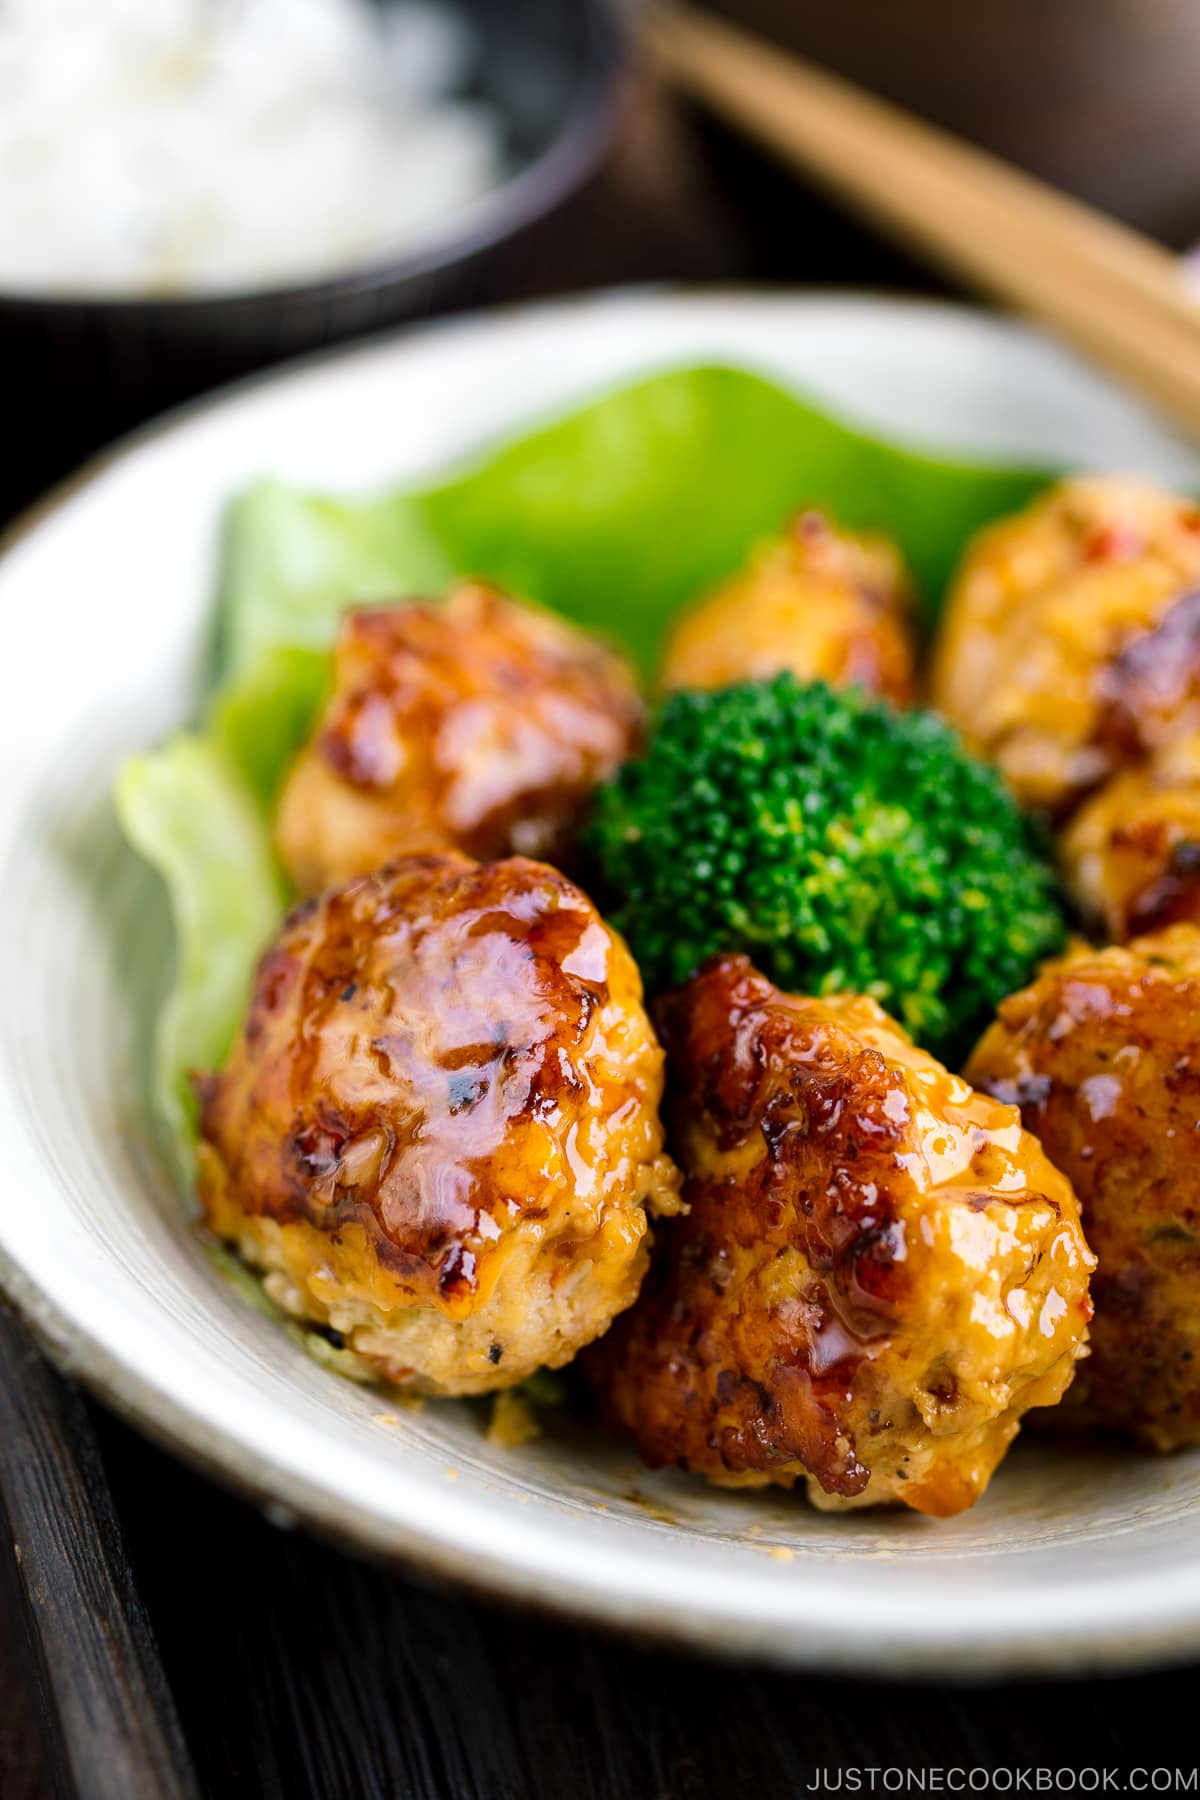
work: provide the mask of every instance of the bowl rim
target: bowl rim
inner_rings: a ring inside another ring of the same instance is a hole
[[[343,1553],[427,1583],[441,1583],[483,1602],[508,1607],[551,1624],[594,1630],[664,1652],[778,1670],[907,1684],[934,1681],[955,1687],[997,1680],[1130,1675],[1191,1660],[1200,1644],[1200,1623],[1193,1614],[1136,1623],[1115,1620],[1102,1629],[1082,1619],[1047,1640],[1021,1635],[992,1642],[950,1643],[944,1635],[913,1639],[898,1633],[878,1637],[867,1652],[855,1637],[816,1633],[809,1645],[794,1636],[768,1650],[762,1624],[707,1609],[702,1599],[651,1614],[629,1593],[580,1578],[566,1595],[537,1584],[523,1564],[494,1554],[486,1547],[439,1542],[435,1534],[393,1523],[385,1527],[369,1507],[333,1501],[318,1482],[295,1470],[285,1471],[247,1444],[232,1458],[218,1430],[157,1391],[153,1383],[115,1357],[53,1305],[0,1246],[0,1308],[9,1307],[56,1370],[161,1451],[256,1510],[278,1530],[300,1529]]]
[[[953,1623],[915,1634],[892,1625],[874,1632],[869,1645],[853,1631],[819,1631],[770,1643],[761,1620],[718,1610],[701,1595],[651,1612],[632,1590],[605,1586],[603,1572],[576,1568],[572,1585],[563,1593],[539,1584],[538,1572],[479,1543],[467,1547],[422,1524],[382,1519],[368,1504],[332,1495],[311,1472],[281,1466],[270,1454],[245,1441],[234,1446],[217,1425],[102,1342],[45,1292],[0,1241],[0,1304],[11,1303],[55,1365],[148,1438],[257,1507],[277,1526],[298,1525],[359,1556],[461,1587],[477,1595],[578,1625],[601,1628],[681,1651],[814,1671],[900,1680],[976,1681],[1010,1675],[1077,1676],[1184,1660],[1200,1648],[1200,1565],[1193,1581],[1167,1583],[1142,1574],[1118,1582],[1118,1600],[1100,1620],[1082,1612],[1043,1638],[1024,1624],[998,1634],[956,1635]],[[668,288],[650,291],[634,288],[515,306],[378,333],[364,343],[329,347],[222,387],[153,420],[93,458],[23,513],[0,538],[2,555],[133,452],[247,395],[326,366],[524,316],[560,318],[610,307],[679,307],[703,313],[732,304],[823,313],[851,308],[864,315],[905,316],[1002,337],[1028,338],[1028,328],[980,309],[937,299],[852,290],[722,287],[695,290]],[[1155,1585],[1155,1606],[1146,1606],[1145,1583]]]
[[[613,136],[627,74],[627,32],[618,15],[616,0],[569,0],[581,12],[584,56],[566,123],[534,160],[502,178],[477,201],[462,209],[463,229],[455,230],[453,212],[446,230],[440,228],[412,252],[378,253],[365,262],[299,281],[161,294],[98,289],[77,291],[7,288],[0,281],[0,317],[45,317],[48,323],[73,318],[144,318],[149,323],[164,326],[220,322],[223,316],[262,306],[319,306],[438,276],[466,263],[552,213],[594,173]]]

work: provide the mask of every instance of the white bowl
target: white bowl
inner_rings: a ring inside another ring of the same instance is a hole
[[[719,1493],[677,1474],[650,1475],[623,1446],[583,1436],[506,1451],[485,1442],[477,1410],[449,1403],[412,1411],[327,1374],[215,1274],[186,1224],[184,1202],[154,1158],[142,1095],[142,1049],[171,955],[164,902],[154,879],[120,842],[109,798],[112,770],[125,751],[153,743],[192,712],[199,692],[221,503],[263,472],[319,487],[351,488],[417,475],[608,383],[682,358],[740,360],[802,387],[865,424],[939,449],[1130,468],[1200,487],[1198,458],[1104,382],[1022,327],[956,308],[860,299],[645,296],[593,300],[433,328],[263,380],[156,430],[103,464],[20,531],[0,565],[6,680],[0,730],[0,1152],[0,1275],[58,1360],[145,1430],[289,1519],[499,1594],[706,1648],[822,1668],[944,1674],[1121,1666],[1200,1650],[1200,1453],[1171,1459],[1023,1442],[975,1510],[947,1524],[889,1512],[820,1516],[794,1496]]]

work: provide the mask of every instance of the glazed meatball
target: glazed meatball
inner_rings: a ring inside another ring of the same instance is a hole
[[[782,993],[739,956],[711,964],[664,1006],[673,1147],[684,1172],[687,1215],[666,1227],[640,1300],[587,1359],[608,1420],[631,1434],[647,1462],[696,1470],[724,1484],[807,1483],[810,1497],[823,1508],[895,1502],[944,1517],[970,1506],[986,1486],[1027,1408],[1058,1401],[1087,1340],[1089,1256],[1071,1187],[1022,1127],[1016,1109],[981,1096],[918,1049],[870,998],[803,999]]]
[[[1090,1243],[1099,1258],[1091,1352],[1060,1416],[1119,1428],[1160,1451],[1200,1442],[1200,929],[1179,925],[1126,946],[1101,950],[1081,947],[1045,968],[1031,987],[1007,1001],[972,1058],[967,1076],[1000,1099],[1020,1105],[1026,1126],[1038,1135],[1051,1159],[1075,1183]]]
[[[1024,513],[988,528],[970,546],[949,597],[932,673],[932,700],[977,750],[999,763],[1022,802],[1061,815],[1129,760],[1153,748],[1195,718],[1200,702],[1200,510],[1191,502],[1132,480],[1096,476],[1062,482]]]
[[[1117,942],[1187,920],[1200,925],[1200,734],[1191,733],[1167,744],[1146,761],[1119,773],[1082,805],[1060,838],[1060,857],[1064,879],[1084,916]]]
[[[677,622],[666,649],[661,681],[663,689],[710,688],[791,672],[803,681],[823,680],[834,686],[855,685],[903,704],[912,698],[914,681],[911,586],[898,548],[883,535],[843,533],[820,511],[801,512],[784,536],[759,547],[746,566]]]
[[[246,1023],[223,1072],[201,1083],[200,1197],[211,1229],[265,1276],[268,1292],[293,1315],[332,1330],[384,1380],[431,1393],[468,1394],[511,1385],[543,1365],[561,1366],[633,1301],[648,1261],[647,1213],[675,1206],[679,1177],[663,1151],[659,1113],[662,1054],[642,1006],[637,968],[583,894],[556,870],[520,858],[482,866],[451,852],[409,858],[297,907],[260,965]]]
[[[379,867],[393,856],[449,847],[486,859],[514,852],[556,860],[591,789],[634,751],[640,735],[641,706],[632,672],[618,656],[564,622],[479,585],[462,585],[440,606],[410,604],[367,608],[347,616],[335,650],[333,693],[312,741],[298,759],[282,795],[276,830],[280,855],[301,893],[311,893]]]

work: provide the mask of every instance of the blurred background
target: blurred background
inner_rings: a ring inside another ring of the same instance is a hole
[[[914,0],[898,7],[882,0],[719,0],[714,9],[1007,158],[1169,244],[1182,247],[1200,232],[1197,189],[1200,137],[1194,100],[1196,70],[1200,59],[1200,11],[1186,0],[1027,0],[961,5],[955,0]]]
[[[194,393],[291,355],[434,313],[621,282],[653,280],[931,285],[930,277],[853,226],[766,161],[662,91],[621,45],[646,8],[633,0],[160,0],[9,0],[0,13],[0,229],[0,370],[19,428],[2,482],[9,511],[107,440]],[[918,0],[713,0],[713,9],[997,152],[1180,249],[1200,233],[1200,118],[1194,103],[1194,72],[1200,62],[1200,10],[1189,0]]]

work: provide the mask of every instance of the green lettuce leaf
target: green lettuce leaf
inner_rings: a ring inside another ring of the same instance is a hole
[[[778,531],[799,505],[820,504],[851,528],[877,527],[898,537],[928,601],[939,599],[966,538],[987,520],[1023,505],[1046,480],[1045,472],[976,466],[931,458],[866,436],[757,375],[725,368],[700,368],[650,377],[523,438],[424,496],[425,515],[454,563],[466,572],[483,574],[622,643],[650,676],[672,617],[702,590],[736,567],[756,540]]]
[[[228,531],[220,633],[223,673],[238,672],[278,644],[326,647],[346,602],[441,590],[452,573],[483,576],[621,641],[649,675],[670,618],[699,591],[736,566],[756,539],[776,531],[799,504],[821,504],[850,527],[876,527],[897,536],[929,601],[939,598],[965,539],[985,521],[1022,506],[1046,479],[1046,473],[938,459],[871,438],[755,374],[720,367],[657,374],[544,425],[425,490],[350,501],[300,495],[263,482],[235,503]]]
[[[166,881],[175,927],[177,952],[175,982],[156,1022],[152,1098],[174,1147],[184,1155],[194,1137],[197,1108],[190,1082],[191,1073],[216,1068],[225,1058],[244,1010],[257,954],[278,925],[286,903],[286,889],[272,855],[267,819],[233,766],[216,745],[198,736],[179,735],[157,752],[128,759],[120,771],[116,791],[117,812],[126,835]]]
[[[227,679],[212,698],[205,717],[205,736],[227,756],[262,808],[273,808],[283,776],[305,739],[330,685],[330,651],[280,644],[264,650],[244,671]]]
[[[360,499],[307,495],[266,480],[236,500],[227,521],[217,613],[214,688],[200,732],[126,765],[118,787],[125,830],[167,880],[177,923],[179,958],[174,989],[159,1024],[154,1092],[159,1111],[179,1138],[195,1127],[187,1072],[220,1063],[237,1028],[256,955],[279,923],[287,888],[272,860],[269,817],[285,770],[310,728],[328,683],[328,654],[341,612],[351,603],[440,592],[456,574],[486,577],[620,642],[649,676],[671,616],[806,503],[825,506],[846,525],[887,530],[901,542],[932,612],[965,540],[984,522],[1022,506],[1047,479],[1046,472],[943,460],[874,439],[755,374],[710,366],[655,374],[546,423],[424,487]]]
[[[302,494],[266,479],[235,500],[226,519],[218,606],[217,667],[221,680],[242,675],[280,646],[326,649],[349,597],[360,603],[394,598],[397,593],[438,595],[457,568],[432,530],[421,496],[395,495],[363,502]]]

